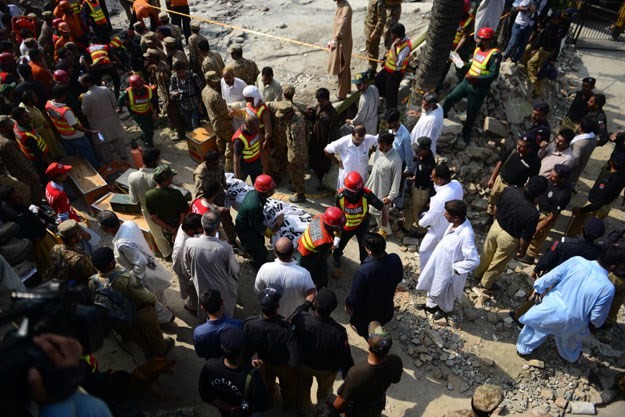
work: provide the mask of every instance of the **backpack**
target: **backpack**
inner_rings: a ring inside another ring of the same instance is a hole
[[[125,295],[112,288],[112,283],[118,275],[113,275],[106,280],[99,279],[97,275],[93,275],[90,279],[96,289],[93,292],[93,303],[105,310],[107,320],[121,324],[129,324],[134,321],[135,315],[135,307]]]
[[[56,280],[61,281],[68,281],[70,274],[70,267],[63,254],[62,250],[52,250],[51,255],[51,260],[50,264],[47,269],[43,272],[42,277],[44,281]]]

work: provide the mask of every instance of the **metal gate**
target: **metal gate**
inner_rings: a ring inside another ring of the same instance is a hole
[[[578,2],[578,14],[571,26],[571,42],[578,48],[613,50],[625,50],[625,1],[621,0],[590,0]]]

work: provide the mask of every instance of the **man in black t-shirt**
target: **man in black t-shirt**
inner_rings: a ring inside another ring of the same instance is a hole
[[[344,413],[346,417],[379,417],[386,406],[386,392],[390,385],[400,381],[403,370],[402,360],[396,355],[388,353],[392,345],[392,339],[390,334],[386,332],[379,322],[373,321],[368,326],[368,337],[369,351],[367,360],[356,365],[351,368],[344,382],[338,390],[338,394],[333,405],[340,412]]]
[[[271,405],[272,400],[265,386],[260,372],[248,363],[244,363],[243,358],[245,339],[242,330],[235,328],[228,328],[223,331],[220,336],[224,357],[208,359],[201,372],[199,383],[199,389],[202,400],[216,407],[220,412],[222,417],[236,416],[238,417],[249,416],[253,413],[266,411]]]

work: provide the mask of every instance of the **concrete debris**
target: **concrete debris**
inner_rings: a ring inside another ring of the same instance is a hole
[[[574,401],[569,404],[569,411],[571,414],[586,415],[596,415],[596,410],[594,404],[587,402],[578,401]]]

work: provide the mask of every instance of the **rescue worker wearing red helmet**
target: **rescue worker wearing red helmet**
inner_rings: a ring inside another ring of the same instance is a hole
[[[253,258],[253,263],[256,268],[260,268],[267,260],[268,252],[265,246],[265,236],[269,237],[274,233],[282,226],[284,219],[283,213],[275,218],[274,225],[268,226],[264,224],[264,206],[270,196],[274,193],[276,185],[271,176],[263,174],[257,176],[254,182],[254,190],[249,191],[240,205],[235,222],[235,229],[242,246]]]
[[[493,81],[498,78],[502,56],[499,50],[493,46],[495,31],[487,27],[483,27],[478,31],[477,38],[477,46],[472,57],[469,69],[463,80],[446,98],[443,105],[443,109],[446,117],[451,107],[463,98],[467,96],[467,112],[463,130],[463,136],[466,144],[470,144],[473,126],[484,101],[485,101]]]
[[[299,239],[297,248],[296,257],[297,263],[309,271],[314,282],[318,290],[328,285],[328,273],[327,260],[334,246],[335,237],[339,236],[346,222],[346,217],[342,210],[336,206],[332,206],[327,208],[323,214],[316,215]]]
[[[359,258],[361,263],[367,256],[364,246],[364,237],[369,231],[369,206],[372,206],[379,210],[383,210],[384,204],[370,189],[364,187],[364,182],[361,175],[356,171],[352,171],[345,176],[344,187],[338,190],[335,200],[336,206],[342,210],[346,218],[346,223],[343,227],[338,248],[334,250],[333,255],[334,267],[337,269],[341,267],[341,257],[347,244],[352,237],[356,236],[359,248]]]
[[[142,133],[142,139],[147,147],[153,147],[154,128],[154,124],[158,117],[158,97],[152,86],[146,85],[140,75],[134,74],[129,77],[128,81],[130,86],[119,96],[118,103],[120,110],[127,105],[130,115],[139,127]]]

